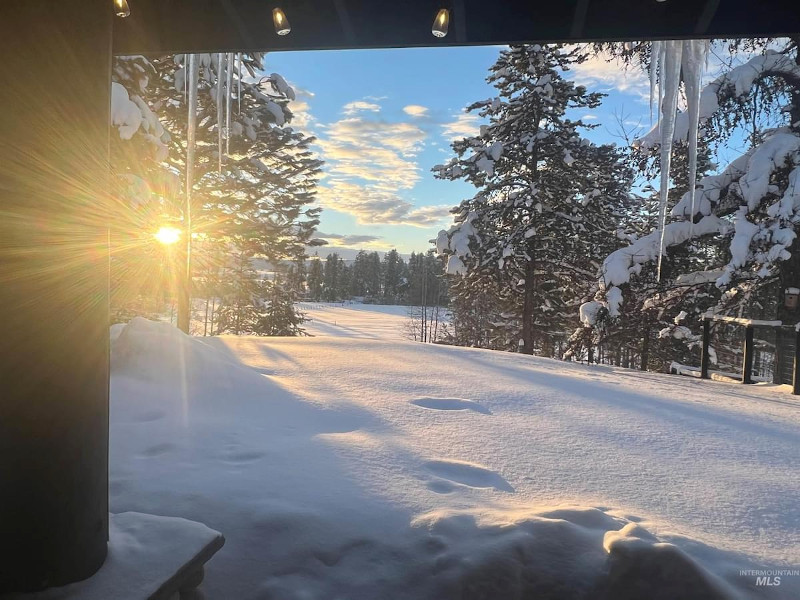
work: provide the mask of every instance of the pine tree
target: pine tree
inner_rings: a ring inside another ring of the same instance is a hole
[[[575,313],[585,289],[579,283],[589,281],[595,272],[590,258],[613,234],[621,207],[625,204],[632,174],[614,146],[596,146],[579,134],[592,126],[568,117],[569,109],[589,109],[598,107],[603,94],[589,92],[565,78],[571,66],[587,59],[582,49],[560,45],[521,45],[502,51],[487,80],[499,90],[496,98],[475,103],[467,108],[490,121],[479,134],[453,143],[456,158],[433,169],[437,177],[451,180],[464,179],[479,189],[475,196],[462,202],[455,215],[456,225],[448,232],[441,232],[437,244],[439,251],[449,255],[448,268],[451,273],[470,272],[479,287],[501,290],[504,312],[497,316],[517,323],[517,339],[521,339],[521,351],[532,354],[537,345],[547,353],[576,319]],[[469,287],[461,286],[460,292],[469,295]]]
[[[323,299],[324,275],[323,264],[317,253],[312,259],[311,258],[308,276],[308,289],[310,298],[314,301],[320,301]]]
[[[343,293],[346,293],[347,287],[344,280],[344,261],[339,257],[338,253],[331,253],[326,258],[324,267],[323,300],[330,302],[334,302],[343,298]]]
[[[301,261],[316,225],[320,209],[311,207],[321,163],[309,149],[314,140],[288,125],[292,116],[287,105],[295,94],[278,73],[252,80],[263,71],[262,54],[244,54],[239,61],[231,54],[194,55],[199,66],[197,128],[191,205],[187,205],[183,196],[189,128],[187,121],[187,55],[172,55],[149,60],[143,57],[121,57],[115,62],[115,83],[122,86],[142,115],[141,142],[126,146],[114,155],[130,194],[144,204],[151,204],[156,189],[163,219],[169,219],[191,225],[192,236],[183,235],[188,248],[195,236],[208,244],[195,245],[192,261],[209,261],[197,252],[217,241],[230,247],[232,254],[250,261],[261,257],[276,263],[287,259]],[[143,160],[142,144],[151,146],[156,159]],[[222,273],[236,272],[221,268]]]
[[[381,267],[383,296],[381,301],[385,304],[394,304],[399,302],[401,290],[404,262],[396,249],[392,249],[384,255],[383,262]]]
[[[296,305],[297,296],[293,292],[290,286],[285,284],[279,276],[271,281],[264,281],[262,285],[261,302],[261,309],[256,317],[253,332],[259,335],[276,336],[295,336],[304,334],[303,324],[307,319],[304,314],[297,310]]]

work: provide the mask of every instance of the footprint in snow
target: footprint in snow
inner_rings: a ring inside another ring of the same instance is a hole
[[[143,423],[156,421],[162,419],[166,417],[166,412],[156,410],[144,412],[134,416],[131,420],[132,422]]]
[[[171,451],[175,448],[175,445],[170,443],[162,443],[146,448],[140,455],[140,457],[147,458],[152,458],[160,456],[165,454]]]
[[[436,493],[443,494],[447,494],[452,492],[456,489],[454,485],[448,481],[444,480],[434,480],[427,483],[427,488]]]
[[[256,451],[251,451],[232,448],[228,450],[220,457],[222,461],[234,464],[245,464],[254,462],[266,456],[266,452]]]
[[[490,410],[482,405],[472,400],[453,398],[431,398],[426,397],[409,401],[412,404],[424,408],[434,410],[454,410],[458,411],[465,410],[471,410],[479,413],[488,415],[492,414]]]
[[[425,463],[426,469],[434,475],[448,482],[459,484],[469,487],[478,488],[493,488],[497,490],[514,493],[514,489],[500,474],[481,466],[470,463],[457,461],[436,460]],[[430,483],[429,488],[438,493],[448,493],[446,485],[434,485],[438,482],[433,482],[433,487]]]

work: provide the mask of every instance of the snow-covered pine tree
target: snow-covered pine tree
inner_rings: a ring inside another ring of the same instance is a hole
[[[320,209],[311,207],[321,163],[309,149],[314,140],[290,126],[292,115],[287,105],[295,94],[278,73],[263,76],[263,54],[244,54],[239,62],[227,54],[194,55],[200,66],[193,193],[197,200],[194,207],[193,229],[204,236],[249,245],[255,255],[271,260],[295,259],[302,256],[317,224]],[[152,60],[159,77],[159,96],[151,99],[159,108],[158,115],[171,133],[187,131],[187,108],[184,88],[188,55],[174,55]],[[185,173],[185,139],[181,136],[170,152],[170,162],[177,171]]]
[[[474,197],[463,201],[455,213],[455,226],[439,235],[437,246],[439,252],[449,255],[448,272],[470,274],[471,285],[460,285],[460,294],[467,294],[485,278],[491,281],[487,288],[501,290],[504,309],[498,317],[518,323],[511,344],[520,339],[522,352],[533,353],[537,346],[550,353],[556,341],[576,323],[575,312],[586,290],[580,284],[589,280],[594,272],[590,257],[613,241],[619,215],[627,200],[631,174],[620,153],[614,146],[596,146],[580,134],[591,126],[568,115],[570,109],[590,109],[599,106],[603,94],[593,93],[565,78],[571,66],[587,59],[583,49],[561,45],[517,45],[501,52],[487,79],[498,89],[498,97],[473,104],[468,109],[489,120],[478,135],[453,142],[456,158],[433,169],[437,177],[444,179],[465,179],[479,189]]]
[[[298,311],[296,307],[297,295],[282,279],[279,274],[272,280],[265,280],[262,284],[260,307],[254,325],[253,332],[258,335],[277,336],[292,336],[303,335],[305,331],[302,327],[303,323],[308,320],[302,312]]]

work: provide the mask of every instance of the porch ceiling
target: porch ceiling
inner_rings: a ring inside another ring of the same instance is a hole
[[[773,36],[800,32],[800,12],[795,0],[578,0],[257,0],[129,0],[132,13],[128,19],[115,19],[114,50],[115,54],[142,54],[172,52],[203,52],[227,50],[296,50],[503,44],[515,42],[659,39],[702,37]],[[452,10],[450,34],[442,39],[433,38],[430,30],[436,11],[444,6]],[[276,5],[284,10],[293,28],[291,34],[283,37],[276,35],[271,23],[271,11]]]

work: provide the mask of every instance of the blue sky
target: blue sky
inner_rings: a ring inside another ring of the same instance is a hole
[[[477,132],[478,118],[464,113],[463,108],[473,102],[494,96],[494,89],[484,81],[501,48],[497,47],[445,48],[270,53],[266,58],[265,71],[281,73],[295,88],[297,100],[290,105],[296,116],[293,124],[320,139],[316,149],[327,164],[319,195],[323,210],[319,233],[332,244],[322,254],[341,248],[376,250],[398,249],[402,253],[426,250],[438,231],[450,224],[449,208],[475,192],[467,183],[434,180],[430,168],[451,158],[450,140]],[[576,115],[600,126],[586,135],[595,142],[622,142],[613,135],[619,128],[615,115],[623,115],[626,128],[649,127],[648,85],[645,75],[635,67],[626,72],[621,65],[596,58],[576,68],[573,79],[593,90],[609,93],[600,109]]]

